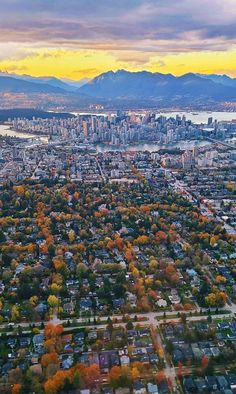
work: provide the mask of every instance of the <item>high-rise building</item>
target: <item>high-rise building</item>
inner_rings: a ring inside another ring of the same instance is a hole
[[[182,165],[183,169],[186,169],[187,170],[192,168],[194,164],[194,159],[192,151],[188,151],[190,150],[186,151],[182,154]]]

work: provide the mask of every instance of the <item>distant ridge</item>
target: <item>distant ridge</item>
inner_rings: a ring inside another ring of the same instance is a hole
[[[24,107],[28,100],[24,101],[24,97],[19,98],[18,94],[23,93],[31,103],[33,98],[34,107],[43,108],[70,108],[85,107],[98,104],[103,106],[112,108],[121,107],[131,108],[144,107],[181,107],[188,106],[197,108],[206,106],[210,108],[217,104],[221,104],[227,102],[236,103],[236,78],[232,78],[226,75],[218,75],[214,74],[208,75],[202,74],[188,73],[181,76],[175,76],[171,74],[154,73],[146,71],[131,72],[123,70],[105,72],[91,80],[86,80],[76,81],[56,78],[51,76],[39,77],[34,77],[26,75],[9,74],[5,72],[0,72],[0,106],[6,107],[8,104],[7,98],[4,98],[3,93],[10,93],[13,98],[15,97],[14,106]],[[49,94],[49,101],[45,100],[44,95]]]
[[[210,74],[195,74],[205,79],[212,80],[213,82],[220,83],[226,86],[236,87],[236,78],[232,78],[227,75],[223,74],[224,75]]]
[[[23,93],[61,93],[66,92],[65,90],[57,86],[53,86],[49,84],[37,82],[37,83],[19,79],[14,77],[6,76],[0,76],[0,93],[2,92]]]
[[[78,92],[86,94],[92,97],[96,97],[111,100],[146,100],[156,102],[171,100],[173,102],[184,103],[198,100],[215,101],[236,100],[236,92],[233,85],[232,79],[232,85],[228,85],[221,83],[217,75],[214,81],[212,76],[203,76],[192,73],[185,74],[181,76],[177,77],[171,74],[152,73],[147,71],[133,72],[129,72],[125,70],[119,70],[115,72],[111,71],[101,74],[80,88]]]
[[[35,77],[28,75],[22,74],[24,75],[13,74],[4,72],[0,72],[0,77],[2,77],[13,78],[17,80],[24,81],[36,84],[44,85],[45,84],[54,87],[62,89],[66,91],[71,92],[76,91],[79,87],[88,82],[88,79],[84,79],[80,81],[66,80],[62,80],[58,78],[51,76],[39,77]]]

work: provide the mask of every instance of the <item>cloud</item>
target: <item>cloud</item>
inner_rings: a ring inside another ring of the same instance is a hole
[[[162,67],[166,66],[166,64],[163,60],[159,60],[156,65],[158,67]]]
[[[28,43],[45,46],[60,45],[64,47],[99,49],[127,50],[124,46],[137,51],[158,51],[156,52],[195,50],[207,50],[212,46],[212,50],[225,50],[236,43],[236,4],[235,0],[183,0],[179,1],[173,0],[82,0],[36,0],[29,2],[25,0],[9,0],[1,5],[0,26],[0,41],[5,42],[11,41],[28,44]],[[145,46],[148,41],[149,47]]]
[[[0,67],[17,72],[28,70],[35,75],[53,73],[59,76],[75,77],[88,75],[90,77],[110,69],[125,68],[132,70],[146,69],[159,70],[166,72],[181,72],[197,68],[201,59],[204,70],[211,64],[211,70],[232,70],[235,58],[236,38],[236,0],[97,0],[10,0],[2,1],[0,13]],[[225,56],[226,52],[228,61],[224,68]]]

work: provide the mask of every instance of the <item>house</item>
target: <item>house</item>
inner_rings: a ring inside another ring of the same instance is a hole
[[[218,386],[220,390],[224,390],[229,388],[229,385],[225,377],[226,376],[220,375],[218,377],[217,375],[217,380]]]
[[[206,378],[209,390],[212,391],[213,391],[217,390],[218,384],[217,385],[217,380],[215,376],[207,376]]]
[[[164,380],[160,382],[158,386],[158,392],[161,394],[168,394],[169,392],[168,384],[166,380]]]
[[[198,391],[198,392],[202,393],[200,392],[205,392],[205,389],[206,391],[208,387],[207,382],[204,378],[198,377],[200,378],[196,378],[194,381]]]
[[[136,394],[146,394],[147,392],[145,385],[141,382],[139,381],[137,381],[133,383],[133,393]]]
[[[88,334],[88,339],[92,340],[96,340],[97,338],[97,331],[93,330],[95,331],[90,331]]]
[[[68,369],[72,367],[73,363],[73,357],[74,356],[70,355],[68,356],[62,360],[61,364],[61,368],[64,369]]]
[[[40,314],[44,314],[47,310],[47,308],[46,304],[45,304],[42,302],[40,303],[35,307],[35,311]]]
[[[150,382],[147,384],[147,390],[149,394],[158,394],[158,389],[157,385]]]
[[[9,347],[14,348],[15,347],[17,343],[17,339],[15,338],[9,338],[7,341],[8,346],[11,346]]]
[[[33,354],[32,353],[31,362],[33,364],[38,364],[39,362],[39,358],[37,353]]]
[[[82,346],[83,346],[84,342],[84,332],[80,331],[82,332],[79,332],[75,334],[73,340],[74,338],[74,342],[77,344],[75,345]]]
[[[104,394],[113,394],[113,389],[110,387],[104,387],[102,391],[103,393]]]
[[[193,379],[194,378],[188,377],[183,379],[183,385],[185,389],[186,393],[195,393],[197,390],[195,383]]]
[[[120,358],[120,362],[121,366],[128,366],[130,363],[130,358],[126,355],[122,355]]]
[[[129,292],[126,293],[127,301],[129,304],[130,302],[131,307],[136,307],[137,299],[136,295]]]
[[[191,345],[191,348],[195,359],[201,359],[201,358],[203,354],[202,350],[199,348],[198,344],[195,344],[195,343]]]
[[[210,349],[212,353],[213,358],[214,357],[218,357],[220,354],[220,349],[217,347],[211,347],[211,349]]]
[[[30,344],[31,340],[30,337],[20,337],[19,341],[20,343],[20,347],[23,348],[27,347],[28,348]]]
[[[80,390],[80,394],[90,394],[90,390],[88,389],[82,389],[84,390]]]
[[[73,313],[74,311],[74,304],[72,302],[67,302],[69,303],[65,303],[63,306],[63,308],[64,312],[69,313]]]
[[[87,298],[85,299],[81,299],[79,303],[79,306],[82,312],[83,310],[83,312],[90,311],[92,308],[92,303],[91,299]]]
[[[198,275],[196,271],[192,268],[190,269],[186,269],[186,271],[190,278],[191,277],[192,278]]]
[[[4,291],[5,287],[4,283],[1,281],[0,282],[0,294]]]
[[[184,360],[184,355],[181,349],[177,348],[173,350],[173,359],[175,363],[179,362],[183,362]]]
[[[119,366],[120,364],[120,360],[117,352],[115,351],[111,351],[110,354],[110,362],[112,367],[115,366]]]
[[[114,299],[112,300],[114,309],[118,309],[125,304],[125,300],[122,298],[118,299]]]
[[[104,372],[108,372],[110,364],[109,355],[107,352],[104,352],[99,355],[99,365],[102,371]]]
[[[231,389],[235,389],[236,387],[236,374],[230,373],[229,375],[228,373],[226,377],[229,383]]]
[[[33,336],[33,344],[35,351],[39,351],[37,350],[40,349],[43,347],[44,339],[44,334],[37,334]]]
[[[107,330],[106,329],[103,333],[103,340],[106,342],[110,341],[111,337],[111,335],[109,331]]]
[[[153,364],[157,364],[159,362],[159,358],[157,354],[155,353],[151,353],[149,356],[150,363]]]
[[[156,302],[157,304],[160,308],[163,307],[165,308],[167,305],[167,301],[161,298]]]
[[[13,363],[9,361],[3,365],[1,369],[1,375],[2,377],[8,374],[8,373],[13,367]]]
[[[181,302],[180,298],[176,289],[172,289],[171,291],[171,295],[169,297],[169,301],[170,299],[171,303],[175,305],[180,303]]]
[[[81,363],[87,365],[88,367],[89,363],[89,353],[83,353],[80,357],[80,361]]]

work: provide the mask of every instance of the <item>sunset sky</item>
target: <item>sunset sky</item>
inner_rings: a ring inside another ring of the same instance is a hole
[[[213,73],[225,73],[236,77],[236,0],[100,0],[2,0],[0,4],[0,71],[41,76],[50,75],[78,80],[85,77],[90,78],[106,71],[124,68],[131,71],[148,70],[155,72],[170,73],[178,75],[188,72]]]

